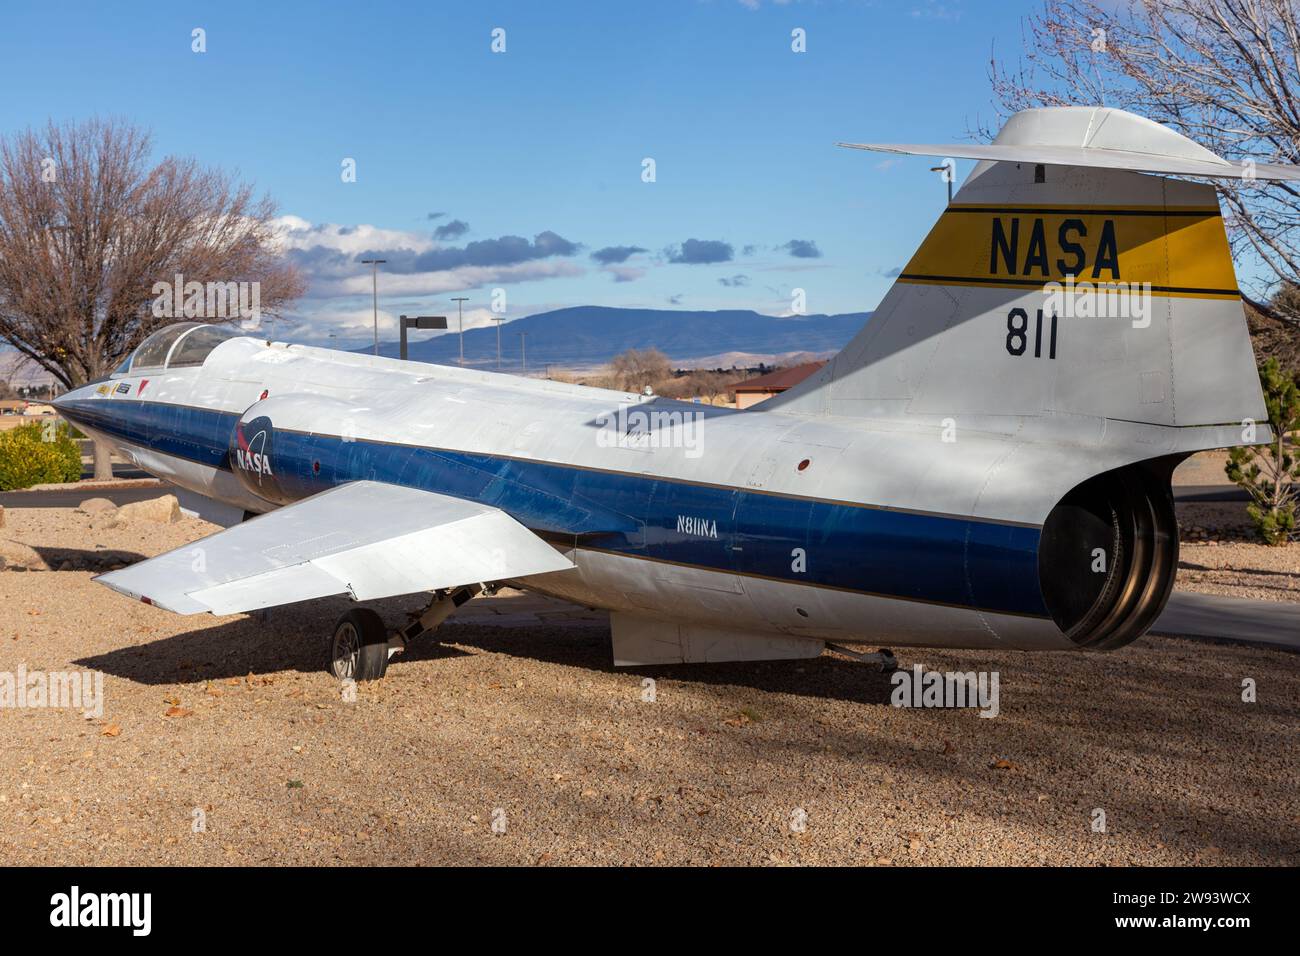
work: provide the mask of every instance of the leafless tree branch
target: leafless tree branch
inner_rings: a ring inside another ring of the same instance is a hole
[[[1041,13],[1026,19],[1024,57],[1013,65],[991,58],[990,77],[1000,118],[1027,107],[1100,104],[1127,109],[1173,128],[1227,159],[1285,163],[1300,163],[1300,29],[1294,0],[1084,0],[1045,0]],[[1250,301],[1270,299],[1269,312],[1293,325],[1300,325],[1300,301],[1277,293],[1300,284],[1300,192],[1293,183],[1226,181],[1217,183],[1225,208],[1225,220],[1234,254],[1255,260],[1264,276]],[[994,130],[982,125],[974,131],[987,139]]]
[[[25,131],[0,140],[0,337],[54,375],[65,387],[75,387],[109,372],[151,331],[174,320],[153,315],[154,285],[182,274],[187,282],[260,282],[260,308],[273,315],[303,292],[302,278],[278,253],[273,227],[275,206],[268,197],[255,197],[252,187],[190,160],[167,157],[151,167],[149,133],[124,122],[92,120]]]

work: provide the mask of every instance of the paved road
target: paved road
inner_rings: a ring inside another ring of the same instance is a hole
[[[148,473],[131,465],[114,462],[112,469],[113,477],[117,479],[140,479],[153,477]],[[92,479],[94,475],[93,461],[89,462],[83,460],[82,480]]]
[[[7,508],[74,508],[87,498],[98,497],[106,498],[118,505],[155,498],[176,491],[170,484],[112,489],[97,489],[74,486],[68,490],[46,491],[16,491],[0,493],[0,506]]]
[[[1236,486],[1218,485],[1189,485],[1185,486],[1174,486],[1172,493],[1176,502],[1245,502],[1250,500],[1246,491]]]
[[[1187,592],[1175,592],[1161,616],[1152,629],[1152,633],[1265,644],[1300,650],[1300,603],[1252,600]]]
[[[148,473],[129,462],[123,461],[114,457],[111,463],[113,477],[120,479],[135,479],[151,477]],[[93,454],[93,443],[87,439],[81,439],[79,443],[82,455],[83,470],[81,476],[83,480],[93,478],[94,469]]]

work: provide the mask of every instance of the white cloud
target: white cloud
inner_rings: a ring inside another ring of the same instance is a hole
[[[569,261],[541,261],[494,267],[463,267],[445,271],[403,274],[384,273],[382,264],[379,269],[378,284],[381,296],[430,296],[488,287],[497,284],[503,285],[552,278],[569,278],[583,275],[587,270]],[[315,279],[305,299],[325,299],[372,294],[372,280],[368,265],[364,274],[335,279]]]
[[[349,226],[329,223],[314,224],[298,216],[286,215],[277,218],[274,223],[284,248],[306,250],[319,246],[354,255],[371,250],[389,248],[407,248],[423,252],[438,246],[429,233],[384,229],[368,224]]]
[[[646,269],[634,266],[612,265],[604,267],[601,271],[607,272],[613,276],[613,281],[620,283],[631,282],[643,277],[646,273]]]
[[[368,224],[350,226],[332,223],[315,224],[299,216],[284,215],[275,220],[279,245],[302,270],[308,290],[287,317],[295,324],[288,336],[294,340],[328,345],[331,332],[340,348],[361,345],[373,334],[371,267],[356,261],[364,255],[393,260],[378,267],[379,337],[390,341],[398,336],[398,314],[447,314],[452,331],[458,326],[454,302],[425,300],[476,290],[484,306],[465,309],[465,329],[491,326],[493,313],[486,307],[491,289],[498,286],[511,289],[525,282],[582,276],[588,269],[562,254],[549,254],[541,243],[547,235],[562,244],[567,241],[545,233],[533,245],[519,239],[509,240],[536,257],[506,264],[458,265],[450,268],[419,270],[418,263],[443,260],[445,251],[457,252],[461,247],[436,241],[428,232],[387,229]],[[434,253],[426,261],[417,258],[425,253]],[[404,300],[394,307],[394,298]]]

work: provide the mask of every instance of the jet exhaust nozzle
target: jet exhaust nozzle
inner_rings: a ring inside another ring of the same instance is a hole
[[[1044,524],[1039,547],[1039,576],[1044,602],[1060,630],[1082,648],[1105,650],[1121,647],[1137,639],[1157,620],[1172,590],[1178,561],[1178,533],[1169,479],[1174,467],[1183,456],[1171,456],[1100,473],[1077,485],[1053,508]]]

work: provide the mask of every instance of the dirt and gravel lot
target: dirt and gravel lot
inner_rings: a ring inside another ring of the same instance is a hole
[[[1179,502],[1176,507],[1181,532],[1180,563],[1177,584],[1179,590],[1269,601],[1300,602],[1300,544],[1279,548],[1259,544],[1242,501]],[[1223,473],[1228,454],[1222,450],[1194,454],[1175,471],[1173,485],[1234,489]]]
[[[1180,549],[1177,587],[1181,590],[1269,601],[1300,602],[1300,542],[1279,548],[1258,543],[1244,511],[1244,504],[1235,502],[1178,503],[1176,508],[1183,533]]]
[[[0,572],[0,672],[95,669],[104,672],[104,716],[54,709],[0,709],[0,862],[7,864],[369,863],[638,864],[1297,864],[1300,860],[1300,654],[1150,637],[1110,655],[902,651],[902,666],[999,671],[1001,714],[893,708],[888,676],[832,654],[811,662],[613,670],[604,617],[515,592],[476,601],[440,632],[443,644],[423,643],[348,703],[323,669],[326,633],[346,601],[279,609],[269,619],[180,617],[124,599],[91,582],[92,571]],[[54,567],[99,567],[177,546],[213,530],[201,521],[123,524],[66,510],[9,509],[0,537],[30,544]],[[420,602],[403,598],[379,608],[394,625]],[[1241,701],[1243,678],[1256,681],[1258,702]],[[1095,809],[1105,810],[1106,833],[1091,830]],[[645,678],[655,680],[655,700],[643,700]]]

